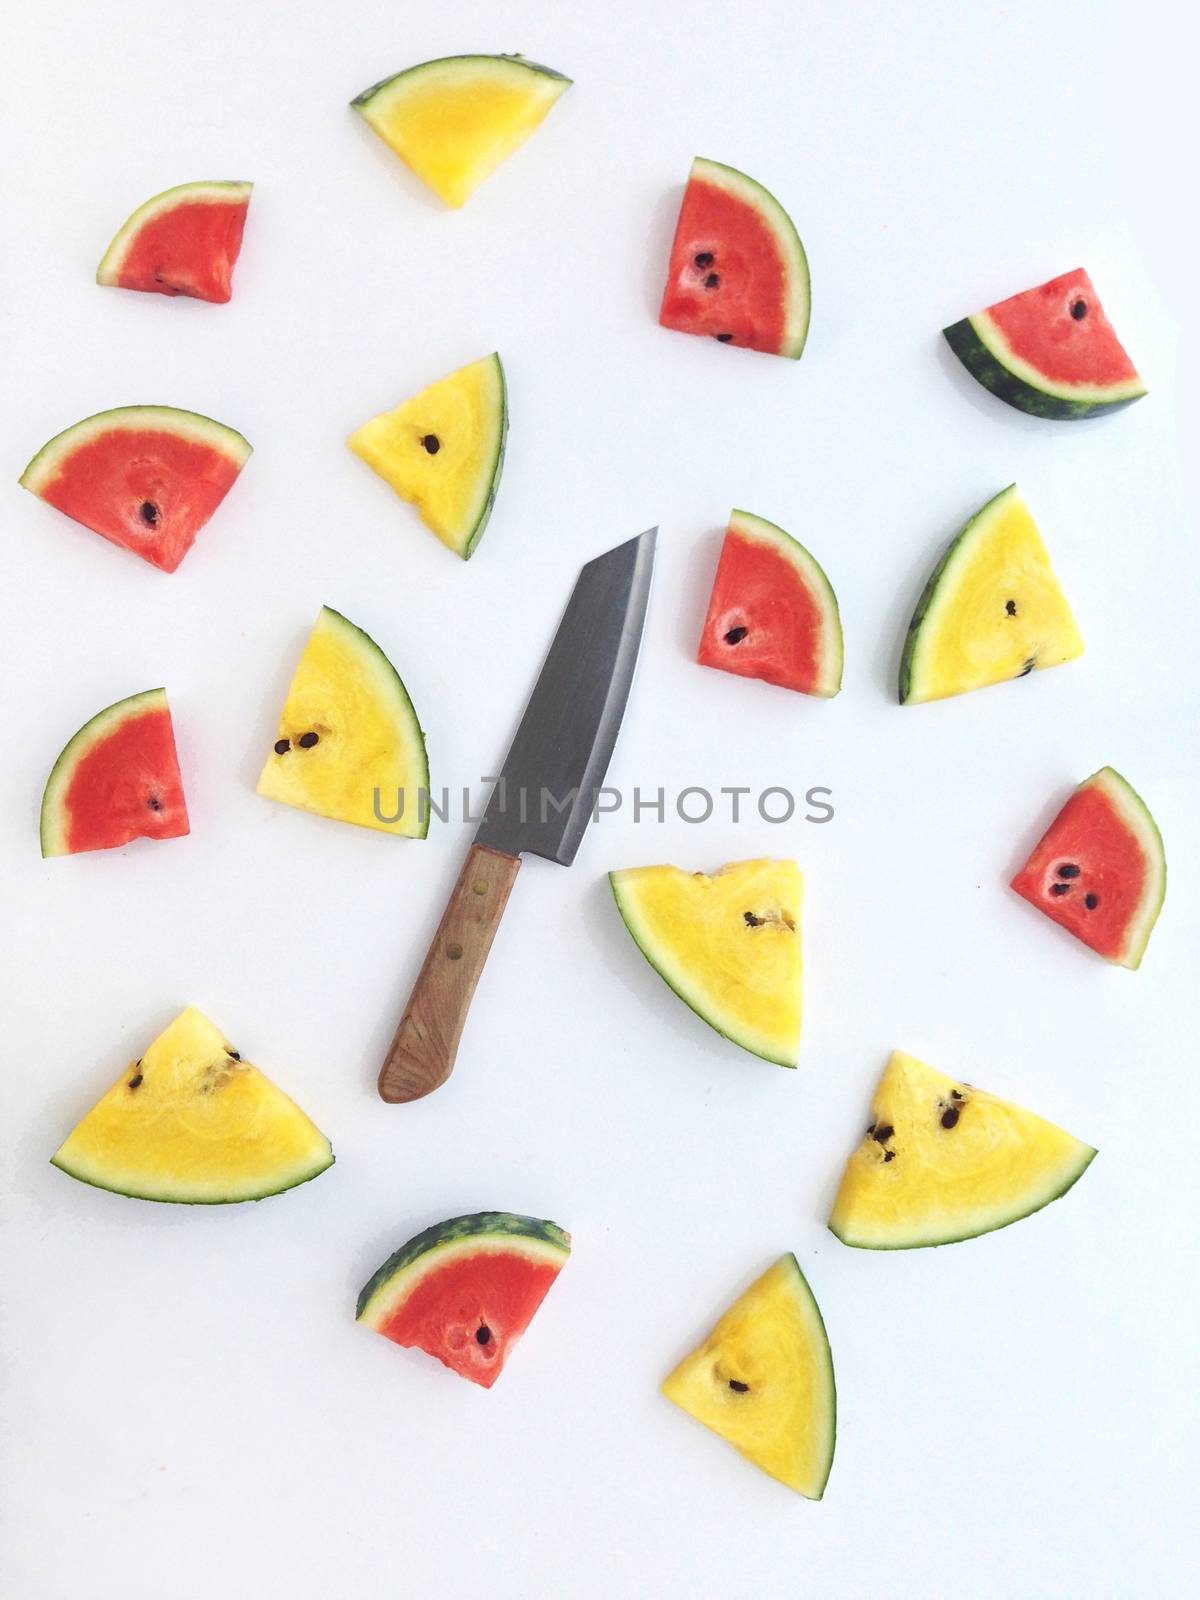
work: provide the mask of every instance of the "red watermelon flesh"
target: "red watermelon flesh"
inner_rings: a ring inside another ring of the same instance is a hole
[[[1078,269],[990,306],[984,314],[1001,334],[1010,354],[1029,365],[1041,376],[1055,383],[1105,386],[1138,381],[1137,370],[1117,338],[1086,270]]]
[[[49,443],[29,465],[20,482],[49,504],[114,543],[167,572],[175,571],[197,536],[230,489],[251,451],[242,435],[210,419],[172,408],[147,406],[102,413],[76,425]]]
[[[1108,767],[1081,784],[1066,803],[1011,884],[1020,895],[1109,961],[1136,969],[1163,901],[1165,886],[1165,861],[1161,837],[1143,801],[1121,776]]]
[[[812,695],[831,697],[841,685],[843,642],[836,598],[822,569],[806,549],[775,525],[743,511],[734,511],[725,536],[697,656],[700,664]]]
[[[466,1379],[489,1389],[494,1383],[558,1274],[561,1265],[532,1260],[521,1253],[486,1251],[448,1263],[422,1279],[378,1331],[398,1345],[420,1348]]]
[[[182,295],[217,303],[227,303],[231,297],[233,268],[240,252],[248,202],[237,205],[196,203],[181,205],[148,222],[138,232],[125,257],[117,279],[117,286],[172,296]]]
[[[737,170],[697,157],[684,196],[676,228],[659,319],[661,326],[688,333],[710,335],[721,342],[797,358],[803,349],[809,319],[809,285],[807,263],[797,233],[786,213],[766,190]]]
[[[43,855],[71,854],[122,846],[137,838],[164,839],[185,836],[190,829],[169,708],[163,690],[151,690],[114,705],[90,721],[65,748],[50,776],[43,801],[41,825]]]

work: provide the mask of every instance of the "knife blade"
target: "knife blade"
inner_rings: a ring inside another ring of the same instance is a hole
[[[525,852],[564,865],[572,864],[602,788],[631,687],[643,632],[653,569],[657,529],[653,528],[589,561],[581,570],[459,876],[379,1073],[379,1095],[390,1104],[418,1099],[440,1086],[452,1071],[468,1008]]]

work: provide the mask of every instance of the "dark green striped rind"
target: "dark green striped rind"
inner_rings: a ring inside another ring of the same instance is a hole
[[[1035,387],[1004,367],[978,336],[970,319],[966,318],[942,330],[946,341],[967,370],[981,385],[998,398],[1026,414],[1053,420],[1079,420],[1114,412],[1133,403],[1145,395],[1128,396],[1109,401],[1070,399]]]
[[[972,519],[946,549],[926,584],[918,601],[907,632],[899,672],[899,704],[908,704],[912,686],[912,668],[921,628],[948,562],[976,519]]]
[[[529,60],[518,53],[496,55],[470,54],[434,59],[420,63],[380,80],[355,96],[349,104],[356,109],[363,107],[381,91],[396,83],[398,79],[421,73],[430,68],[459,64],[466,66],[481,63],[510,63],[543,76],[569,84],[573,81],[564,74],[545,65]]]
[[[550,1246],[568,1256],[571,1247],[569,1235],[553,1222],[509,1213],[487,1212],[457,1217],[432,1226],[415,1236],[393,1253],[373,1275],[359,1294],[356,1309],[356,1319],[361,1317],[369,1301],[382,1286],[413,1265],[420,1257],[439,1247],[472,1237],[529,1238]]]

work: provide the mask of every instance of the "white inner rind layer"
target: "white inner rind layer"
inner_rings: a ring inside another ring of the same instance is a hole
[[[252,447],[242,435],[228,426],[200,414],[168,406],[136,405],[108,410],[81,420],[48,441],[29,463],[19,480],[22,486],[39,495],[55,478],[73,452],[104,436],[124,430],[132,432],[153,431],[169,433],[213,449],[230,459],[240,472],[252,453]]]
[[[1142,397],[1148,392],[1138,377],[1106,385],[1087,383],[1072,383],[1051,379],[1029,362],[1017,355],[987,310],[971,315],[968,320],[980,342],[1003,368],[1038,392],[1062,399],[1101,403],[1113,403]]]
[[[181,205],[195,203],[241,205],[248,201],[253,187],[252,183],[237,181],[201,181],[175,186],[151,198],[136,209],[117,232],[100,262],[96,275],[96,282],[109,287],[117,284],[131,246],[144,226]]]
[[[74,735],[57,758],[46,784],[40,814],[40,837],[43,858],[68,854],[68,821],[64,800],[80,761],[125,722],[151,711],[169,711],[165,689],[156,688],[133,695],[113,704],[96,714]]]
[[[818,681],[813,690],[817,695],[833,696],[840,689],[844,662],[844,643],[837,597],[824,571],[808,550],[784,530],[767,520],[736,508],[731,514],[729,528],[743,538],[761,544],[782,556],[795,570],[822,612]]]
[[[1086,781],[1080,788],[1097,788],[1104,794],[1134,837],[1146,865],[1146,881],[1141,899],[1128,925],[1125,942],[1116,961],[1134,970],[1139,966],[1165,897],[1166,875],[1165,849],[1160,831],[1144,801],[1126,780],[1112,768],[1103,768]]]
[[[784,304],[785,328],[780,354],[796,360],[801,355],[807,337],[811,311],[811,282],[806,254],[792,219],[775,197],[762,185],[739,170],[709,159],[697,157],[692,163],[691,178],[720,188],[761,215],[773,234],[783,263],[787,285]]]
[[[505,1232],[492,1234],[472,1234],[434,1245],[379,1286],[364,1306],[357,1319],[375,1331],[381,1331],[397,1310],[426,1279],[461,1259],[481,1255],[517,1255],[536,1264],[562,1268],[570,1253],[542,1239]]]

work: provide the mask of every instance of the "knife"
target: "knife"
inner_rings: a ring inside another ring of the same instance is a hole
[[[573,862],[605,778],[630,689],[641,642],[652,575],[657,529],[653,528],[591,560],[581,570],[470,849],[381,1068],[378,1083],[380,1097],[390,1103],[413,1101],[437,1089],[451,1073],[467,1012],[525,852],[568,866]]]

